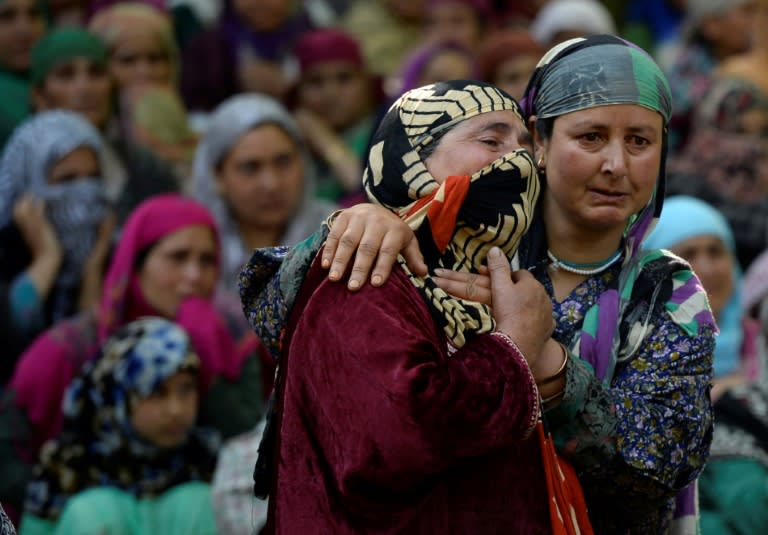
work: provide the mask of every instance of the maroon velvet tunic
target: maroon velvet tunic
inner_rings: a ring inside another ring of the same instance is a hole
[[[284,402],[278,449],[277,484],[270,499],[272,521],[280,534],[438,533],[443,534],[550,534],[547,498],[540,451],[534,430],[538,393],[528,365],[517,349],[499,335],[482,334],[449,357],[446,337],[434,321],[423,297],[398,268],[383,288],[366,287],[353,294],[343,284],[330,282],[316,264],[311,270],[297,303],[308,300],[296,325],[287,357]]]

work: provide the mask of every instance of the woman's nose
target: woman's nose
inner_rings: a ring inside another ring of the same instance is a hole
[[[628,157],[623,142],[619,140],[609,142],[605,147],[604,152],[604,160],[602,168],[603,172],[609,173],[617,177],[622,177],[628,175]]]

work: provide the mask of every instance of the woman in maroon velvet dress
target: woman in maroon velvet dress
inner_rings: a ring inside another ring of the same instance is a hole
[[[506,93],[480,82],[453,81],[409,91],[393,105],[375,136],[363,181],[370,198],[401,216],[415,232],[430,271],[441,268],[478,273],[486,262],[491,272],[495,307],[452,297],[436,286],[432,277],[411,272],[403,261],[381,289],[366,286],[356,293],[328,280],[318,261],[313,264],[296,299],[283,341],[278,381],[276,483],[270,498],[270,525],[276,533],[512,533],[543,534],[552,532],[539,442],[531,436],[539,413],[540,396],[552,395],[534,379],[554,374],[562,359],[562,347],[548,339],[553,325],[551,306],[542,286],[526,273],[511,278],[505,255],[513,252],[527,227],[540,187],[533,160],[520,144],[528,136],[517,105]]]

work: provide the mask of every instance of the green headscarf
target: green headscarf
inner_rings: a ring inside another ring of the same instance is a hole
[[[555,117],[568,113],[603,105],[622,104],[633,104],[645,107],[661,114],[665,125],[669,122],[672,110],[671,91],[665,76],[651,57],[644,51],[628,42],[614,36],[603,35],[569,40],[554,47],[542,57],[530,81],[521,105],[526,116],[535,115],[541,119]]]
[[[106,47],[97,36],[87,31],[77,28],[60,28],[52,31],[35,45],[32,51],[31,72],[31,80],[34,86],[39,86],[54,67],[76,58],[86,58],[100,65],[106,65],[108,55]]]

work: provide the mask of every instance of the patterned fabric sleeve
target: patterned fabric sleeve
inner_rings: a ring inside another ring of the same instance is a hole
[[[579,471],[590,504],[605,504],[606,510],[596,516],[602,520],[615,519],[636,529],[639,524],[656,530],[667,503],[678,490],[694,479],[703,468],[711,439],[712,425],[708,378],[714,349],[714,334],[709,326],[698,336],[689,336],[665,315],[640,347],[637,358],[618,370],[609,390],[604,387],[584,361],[574,358],[568,368],[566,393],[562,403],[547,413],[559,450],[572,459]],[[611,533],[620,526],[601,526]]]
[[[9,518],[6,514],[1,505],[0,506],[0,535],[16,535],[16,531],[13,524]]]
[[[322,225],[320,229],[306,239],[291,248],[284,247],[258,248],[240,273],[239,282],[241,300],[245,316],[263,344],[275,361],[279,360],[280,352],[280,339],[294,301],[312,261],[322,247],[329,232],[328,225]]]

